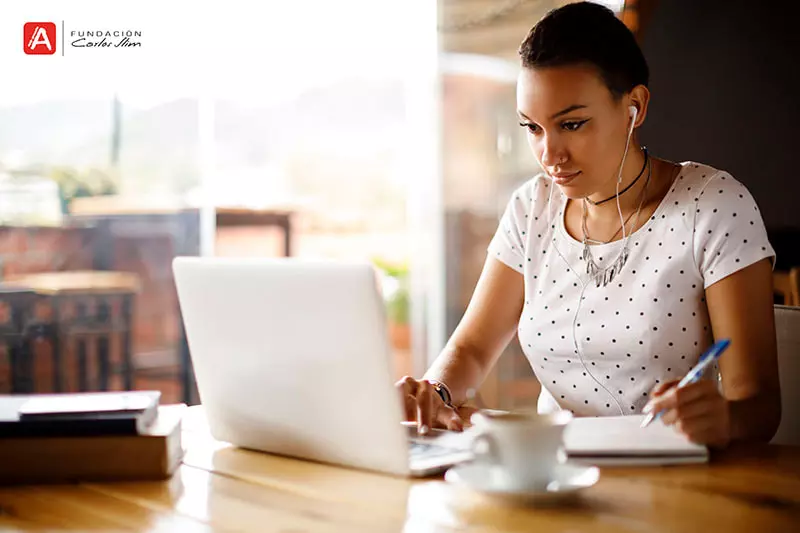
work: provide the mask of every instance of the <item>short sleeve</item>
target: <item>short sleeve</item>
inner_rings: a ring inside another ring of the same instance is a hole
[[[514,192],[504,211],[495,234],[488,247],[488,253],[511,268],[522,273],[526,255],[526,245],[528,238],[529,219],[531,207],[533,200],[531,195],[532,183],[528,182]]]
[[[696,200],[694,236],[694,255],[697,266],[704,280],[704,289],[730,275],[765,258],[773,258],[773,267],[775,253],[769,241],[764,223],[755,200],[743,184],[724,172],[720,172],[710,179]]]

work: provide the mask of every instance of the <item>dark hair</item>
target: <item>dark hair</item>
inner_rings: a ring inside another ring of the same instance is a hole
[[[552,10],[535,25],[521,44],[518,51],[522,61],[522,66],[528,68],[551,67],[585,64],[594,66],[616,100],[639,84],[647,86],[649,79],[649,71],[645,58],[632,33],[608,7],[589,2],[571,3]]]

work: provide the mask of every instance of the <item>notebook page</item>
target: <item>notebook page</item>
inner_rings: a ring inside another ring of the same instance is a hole
[[[633,415],[631,416],[601,417],[584,417],[572,419],[565,431],[564,438],[566,450],[569,455],[600,456],[661,456],[684,455],[707,455],[707,447],[691,442],[672,428],[664,425],[660,420],[656,420],[646,428],[639,428],[645,415]]]

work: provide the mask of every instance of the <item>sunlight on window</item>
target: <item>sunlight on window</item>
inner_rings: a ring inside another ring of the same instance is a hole
[[[15,226],[51,225],[64,249],[59,255],[34,255],[41,262],[7,260],[0,273],[63,270],[77,256],[82,264],[137,273],[145,286],[137,302],[132,349],[143,366],[157,368],[174,359],[182,341],[169,264],[174,255],[291,256],[372,261],[384,272],[399,366],[409,367],[410,300],[431,289],[408,282],[421,272],[411,256],[423,257],[423,268],[432,268],[443,248],[436,223],[439,200],[436,5],[426,0],[313,0],[249,2],[244,0],[108,3],[89,0],[43,0],[36,5],[51,16],[65,40],[46,64],[18,51],[12,55],[0,49],[0,59],[19,82],[0,85],[0,184],[4,202],[15,205],[12,233],[28,231]],[[140,30],[142,49],[70,49],[71,31],[108,28]],[[106,250],[92,228],[84,246],[63,238],[74,227],[110,222],[121,224]],[[0,21],[0,34],[18,32],[17,25],[33,16],[31,10],[16,2]],[[47,186],[47,214],[42,202],[24,201]]]

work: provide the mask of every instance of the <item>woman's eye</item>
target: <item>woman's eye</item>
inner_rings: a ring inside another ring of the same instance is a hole
[[[536,124],[528,123],[519,123],[520,126],[526,128],[530,133],[534,134],[538,132],[539,128]]]
[[[570,121],[562,123],[562,128],[568,131],[576,131],[588,121],[588,119],[584,120],[578,121]]]

